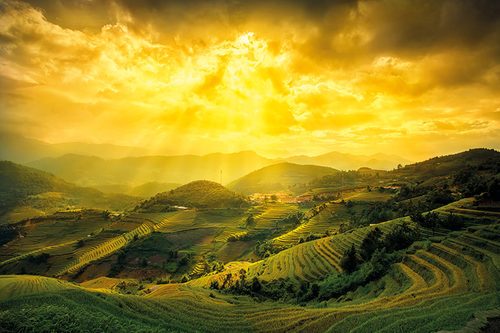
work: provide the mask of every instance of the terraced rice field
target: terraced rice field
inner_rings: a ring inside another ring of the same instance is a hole
[[[327,237],[297,245],[276,254],[268,258],[253,264],[249,269],[249,273],[258,277],[264,280],[274,280],[287,277],[297,281],[312,281],[324,278],[329,274],[336,271],[340,271],[340,260],[343,253],[353,244],[359,246],[370,227],[358,229],[354,232]]]
[[[394,265],[389,274],[382,279],[360,288],[348,296],[356,295],[355,301],[351,301],[346,298],[342,301],[333,300],[324,304],[324,308],[297,306],[279,303],[254,303],[249,297],[225,295],[197,287],[195,282],[184,285],[166,285],[152,287],[152,292],[145,297],[113,295],[102,298],[77,289],[58,295],[58,300],[65,299],[69,302],[76,297],[74,293],[79,292],[78,299],[92,301],[93,314],[106,307],[111,310],[111,318],[127,318],[143,327],[159,327],[176,331],[202,330],[208,332],[215,332],[231,327],[243,332],[314,332],[318,331],[339,332],[427,332],[445,329],[451,330],[461,328],[478,314],[500,307],[500,285],[498,261],[500,254],[500,242],[479,237],[483,231],[496,231],[498,226],[486,225],[470,233],[465,231],[460,239],[453,235],[439,243],[433,243],[426,249],[419,250],[407,256],[403,262]],[[10,295],[9,308],[14,310],[29,300],[31,305],[42,300],[38,298],[16,298]],[[300,246],[328,247],[331,240],[326,238]],[[308,274],[319,273],[321,265],[316,262],[316,269],[308,268]],[[489,244],[480,248],[475,242],[475,237]],[[51,295],[46,295],[43,302],[51,302]],[[29,279],[18,283],[31,285]],[[62,287],[55,285],[50,287],[56,289]],[[217,294],[210,298],[209,293]],[[315,250],[307,247],[307,251]],[[295,254],[300,255],[301,249]],[[58,280],[43,278],[52,281]]]
[[[149,286],[151,292],[146,296],[106,295],[54,279],[28,276],[7,276],[0,278],[0,309],[0,322],[21,316],[33,318],[41,314],[25,312],[27,303],[32,310],[50,303],[61,314],[71,305],[71,313],[92,313],[92,316],[80,317],[73,315],[72,323],[98,329],[97,323],[119,332],[138,330],[219,332],[229,329],[242,332],[428,332],[459,329],[489,313],[493,316],[498,316],[500,305],[500,226],[499,222],[487,224],[478,219],[476,224],[462,231],[442,233],[440,241],[430,242],[407,254],[401,262],[392,265],[388,274],[337,299],[303,306],[273,302],[255,302],[250,297],[225,294],[204,288],[217,274],[203,277],[184,284]],[[228,265],[228,272],[237,272],[242,268],[248,270],[248,277],[257,276],[264,281],[288,277],[296,281],[312,281],[320,279],[330,272],[337,272],[341,252],[354,244],[358,246],[371,226],[349,233],[320,239],[295,246],[254,264],[240,262]],[[386,232],[406,218],[376,225]]]
[[[305,239],[308,235],[315,234],[323,234],[327,231],[334,233],[338,230],[340,224],[346,221],[346,208],[342,205],[333,203],[329,203],[325,209],[324,209],[318,214],[300,225],[296,228],[288,232],[273,239],[273,244],[279,247],[288,247],[299,243],[300,239]]]
[[[191,217],[193,213],[189,211],[182,211],[172,214],[166,213],[165,215],[153,214],[144,215],[139,213],[132,214],[124,219],[126,223],[131,224],[136,223],[137,227],[125,233],[101,243],[89,249],[88,248],[82,253],[77,253],[76,258],[56,273],[55,276],[60,276],[69,273],[74,273],[90,263],[110,255],[128,244],[135,239],[142,238],[150,234],[155,231],[161,230],[170,225],[175,225],[175,217],[179,216],[184,217],[187,215]],[[143,223],[139,224],[140,220]]]
[[[7,245],[0,248],[0,262],[17,257],[21,258],[32,253],[40,252],[55,246],[60,246],[74,242],[87,237],[90,233],[98,233],[101,229],[110,227],[111,223],[105,219],[98,213],[87,213],[80,219],[64,219],[50,218],[40,221],[28,223],[25,228],[26,235],[11,242]]]
[[[344,200],[359,201],[381,202],[389,200],[394,194],[392,194],[388,192],[380,192],[376,190],[368,191],[366,189],[362,189],[352,192],[347,192],[343,194],[343,196]]]
[[[52,292],[70,288],[78,288],[77,286],[68,282],[61,280],[39,276],[23,275],[0,275],[0,301],[13,298],[32,294],[36,294],[46,292]]]
[[[190,273],[190,276],[198,276],[204,274],[207,268],[207,265],[205,261],[200,261],[196,263]]]
[[[257,230],[266,230],[271,229],[275,226],[278,221],[286,217],[292,213],[298,210],[297,205],[285,204],[269,204],[259,215],[255,216],[256,225],[255,228]]]

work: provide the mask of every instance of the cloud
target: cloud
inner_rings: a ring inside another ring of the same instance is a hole
[[[295,153],[324,152],[334,146],[366,154],[374,149],[405,152],[411,144],[411,159],[429,155],[435,144],[448,151],[466,145],[466,141],[498,147],[491,138],[499,138],[500,43],[499,3],[495,1],[470,0],[436,1],[339,1],[163,1],[32,0],[28,1],[5,1],[0,4],[0,86],[2,129],[52,141],[93,141],[146,145],[157,138],[160,152],[174,140],[186,143],[171,148],[179,153],[217,149],[231,141],[231,147],[274,153],[296,149]]]

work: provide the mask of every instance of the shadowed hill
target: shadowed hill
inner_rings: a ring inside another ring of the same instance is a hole
[[[63,191],[72,190],[77,187],[60,179],[49,173],[28,167],[22,166],[9,161],[0,161],[0,184],[2,185],[0,188],[0,193],[5,194],[15,193],[21,195],[27,195],[36,194],[49,191]]]
[[[122,195],[106,195],[99,191],[91,188],[80,187],[65,181],[49,173],[32,168],[20,165],[7,161],[0,161],[0,215],[4,215],[8,212],[21,206],[26,207],[36,207],[39,214],[34,215],[43,214],[46,210],[57,209],[63,209],[69,206],[76,206],[109,209],[127,206],[137,201],[135,198]]]
[[[393,175],[415,177],[434,177],[447,175],[458,172],[466,168],[476,168],[480,171],[483,169],[496,169],[497,172],[500,171],[500,152],[492,149],[477,148],[455,154],[431,158],[431,159],[421,162],[408,165],[400,169],[393,171]]]
[[[289,163],[279,163],[255,171],[229,184],[228,188],[237,192],[248,194],[260,192],[262,193],[279,191],[284,190],[288,190],[291,186],[305,184],[316,178],[337,173],[338,171],[332,168],[312,165],[301,165]]]
[[[143,202],[138,208],[143,211],[163,211],[167,209],[171,206],[180,206],[200,208],[228,208],[232,207],[236,208],[246,205],[245,198],[231,191],[219,184],[211,181],[203,180],[194,181],[170,191],[161,193]]]
[[[14,206],[19,203],[24,199],[31,195],[35,195],[46,192],[67,192],[76,190],[76,186],[66,182],[48,173],[31,168],[22,166],[8,161],[0,161],[0,213],[4,213],[10,207]]]

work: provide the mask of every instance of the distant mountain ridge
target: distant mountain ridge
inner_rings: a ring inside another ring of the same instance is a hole
[[[341,170],[356,170],[362,167],[368,167],[372,169],[390,170],[396,168],[398,164],[405,165],[411,163],[411,161],[395,155],[379,153],[368,155],[357,155],[333,151],[331,152],[315,156],[309,156],[301,155],[289,157],[283,160],[291,163],[300,164],[304,164],[324,166],[330,167]]]
[[[242,152],[226,154],[222,153],[216,153],[204,155],[149,156],[129,157],[117,159],[104,159],[99,157],[73,154],[67,154],[62,156],[45,158],[25,164],[52,173],[68,181],[74,182],[83,186],[95,186],[99,187],[113,185],[138,186],[148,182],[169,183],[185,183],[200,179],[204,179],[227,184],[253,171],[278,163],[287,163],[328,167],[340,170],[356,170],[362,167],[367,167],[384,170],[396,168],[398,164],[404,164],[407,160],[402,159],[396,160],[397,156],[378,154],[366,157],[357,157],[353,155],[334,152],[313,157],[303,156],[296,156],[284,159],[271,159],[263,157],[252,151],[242,151]],[[386,156],[386,160],[381,159]]]
[[[251,172],[267,166],[281,162],[297,164],[323,166],[341,170],[355,170],[365,166],[374,169],[388,170],[396,168],[398,164],[409,164],[408,160],[394,155],[376,154],[365,156],[334,152],[313,156],[300,155],[283,158],[266,158],[252,151],[244,151],[233,153],[213,153],[205,155],[151,155],[146,149],[106,144],[72,143],[51,144],[38,140],[0,132],[0,159],[10,160],[51,173],[67,181],[83,186],[90,186],[105,189],[125,189],[119,193],[126,193],[132,187],[141,186],[147,183],[172,183],[181,184],[200,179],[204,179],[227,184]]]
[[[104,158],[120,158],[128,156],[141,156],[149,154],[146,149],[135,147],[122,146],[110,144],[97,144],[73,142],[52,144],[42,141],[13,134],[0,132],[0,160],[9,160],[18,163],[25,163],[36,160],[49,157],[57,157],[66,154],[70,154],[89,155]]]
[[[79,184],[87,186],[118,184],[125,184],[135,186],[150,182],[169,183],[187,183],[191,181],[202,179],[225,183],[240,177],[254,170],[273,163],[273,160],[265,158],[253,152],[242,152],[229,154],[215,153],[202,156],[194,155],[126,157],[126,158],[106,160],[102,158],[70,154],[55,158],[46,158],[26,164],[29,166],[53,173],[66,180],[70,180]]]

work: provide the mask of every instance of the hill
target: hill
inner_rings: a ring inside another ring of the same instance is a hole
[[[66,192],[74,190],[76,187],[48,173],[31,168],[26,167],[7,161],[0,161],[0,212],[4,214],[7,209],[19,203],[24,199],[31,195],[35,195],[46,192]]]
[[[229,184],[228,188],[237,192],[246,194],[257,193],[266,193],[287,190],[291,189],[293,186],[306,184],[316,178],[337,173],[338,171],[332,168],[312,165],[301,165],[289,163],[279,163],[255,171]]]
[[[93,186],[115,185],[138,186],[149,182],[172,183],[185,183],[199,179],[205,179],[220,182],[227,182],[238,178],[254,170],[270,164],[272,160],[260,156],[252,151],[229,154],[216,153],[201,156],[195,155],[130,157],[117,159],[103,159],[98,157],[69,154],[55,158],[45,158],[26,164],[30,166],[52,173],[68,181],[72,181],[82,186]]]
[[[87,207],[108,209],[115,208],[122,208],[130,205],[138,200],[132,197],[121,195],[106,195],[95,189],[80,187],[65,181],[49,173],[7,161],[0,161],[0,217],[9,213],[15,214],[7,219],[18,217],[20,219],[40,215],[52,210],[80,207]],[[25,212],[28,216],[24,216],[21,211]]]
[[[477,148],[455,154],[435,157],[425,161],[408,165],[392,172],[395,175],[401,176],[425,178],[450,175],[463,170],[466,168],[479,169],[478,171],[488,169],[498,172],[500,171],[500,152],[492,149]]]
[[[194,181],[167,192],[160,193],[140,204],[139,209],[143,211],[163,211],[167,210],[172,206],[179,206],[199,208],[228,208],[232,207],[236,208],[246,205],[245,198],[231,191],[219,184],[211,181],[203,180]]]

